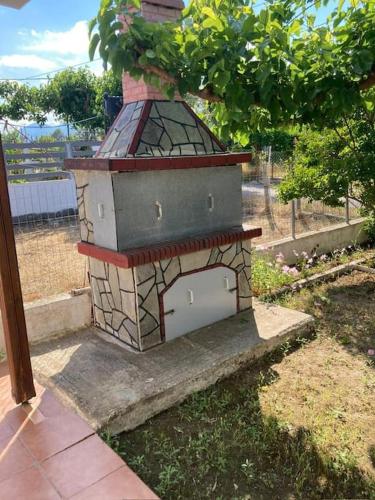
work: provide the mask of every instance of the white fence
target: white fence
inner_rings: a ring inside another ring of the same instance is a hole
[[[4,143],[3,145],[9,182],[22,181],[31,181],[49,179],[70,178],[70,173],[63,170],[63,162],[65,158],[91,158],[101,143],[98,141],[81,140],[83,141],[71,141],[40,143]]]
[[[65,158],[71,158],[92,157],[99,146],[99,141],[72,141],[41,143],[4,143],[4,147],[9,186],[12,215],[15,223],[58,217],[75,214],[77,209],[74,181],[70,172],[64,171],[63,164]]]
[[[64,214],[76,211],[77,207],[75,184],[74,179],[70,178],[69,179],[51,180],[31,182],[20,184],[9,183],[9,189],[12,217],[16,218],[46,214]]]

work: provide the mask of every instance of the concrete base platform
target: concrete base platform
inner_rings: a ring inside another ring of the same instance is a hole
[[[114,433],[135,428],[151,417],[179,402],[194,392],[205,388],[236,371],[241,365],[270,351],[286,340],[306,333],[312,326],[313,320],[311,316],[275,305],[262,303],[254,300],[254,310],[241,313],[233,317],[196,331],[143,353],[134,353],[106,339],[95,327],[90,328],[33,346],[32,355],[34,374],[39,381],[50,388],[67,404],[73,407],[95,429],[105,428]]]

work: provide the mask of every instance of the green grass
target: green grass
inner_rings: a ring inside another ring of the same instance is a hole
[[[264,295],[278,289],[285,285],[290,284],[297,279],[296,278],[282,271],[280,267],[275,267],[275,263],[270,259],[255,252],[252,253],[252,281],[253,293],[257,296]]]
[[[283,262],[277,263],[265,254],[257,252],[253,252],[252,257],[252,285],[254,296],[265,297],[283,286],[292,284],[298,280],[326,271],[333,267],[353,261],[364,257],[369,260],[369,265],[373,265],[374,255],[374,250],[357,246],[349,249],[345,249],[337,251],[330,255],[323,261],[318,258],[314,260],[313,265],[308,265],[300,259],[296,266],[299,270],[298,274],[293,275],[283,271]]]
[[[261,396],[263,391],[275,382],[277,377],[272,366],[305,344],[306,339],[299,342],[284,345],[281,349],[233,377],[205,391],[194,394],[183,404],[164,413],[133,432],[122,435],[120,453],[132,468],[164,499],[191,498],[254,498],[258,499],[295,498],[375,498],[375,484],[357,466],[355,455],[345,448],[332,455],[321,453],[315,435],[304,427],[295,428],[291,424],[272,415],[265,415],[262,407]]]

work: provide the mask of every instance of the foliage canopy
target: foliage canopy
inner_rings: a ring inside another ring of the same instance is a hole
[[[321,200],[331,206],[342,206],[347,195],[360,203],[366,213],[375,215],[375,109],[369,111],[366,106],[362,104],[349,116],[344,116],[331,128],[327,128],[319,131],[306,128],[300,134],[295,148],[293,162],[294,166],[283,181],[279,189],[279,197],[285,202],[297,198],[305,197],[310,200]],[[374,95],[375,89],[368,92]]]
[[[18,120],[25,119],[42,124],[46,121],[47,114],[52,112],[59,118],[65,122],[75,123],[77,128],[83,128],[93,130],[99,128],[104,129],[105,119],[103,103],[105,91],[112,95],[122,95],[121,78],[116,77],[112,71],[107,71],[101,76],[97,76],[86,68],[75,69],[69,68],[58,73],[45,84],[38,88],[14,82],[0,82],[0,119]]]
[[[324,124],[327,119],[351,110],[360,102],[360,91],[375,84],[375,0],[339,0],[324,25],[316,25],[311,8],[327,4],[329,0],[265,0],[259,9],[255,0],[192,0],[177,22],[151,23],[134,13],[134,7],[139,7],[140,0],[102,0],[98,14],[90,23],[90,58],[98,50],[105,64],[110,63],[115,73],[127,71],[135,78],[143,76],[146,81],[162,88],[170,98],[176,89],[183,95],[190,93],[209,100],[223,140],[231,136],[244,145],[248,142],[249,132],[257,127],[274,126],[291,121]],[[123,31],[119,16],[124,15],[131,19],[127,30]]]

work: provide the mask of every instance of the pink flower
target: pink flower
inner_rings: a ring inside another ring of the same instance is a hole
[[[281,252],[277,254],[276,257],[276,262],[280,263],[284,261],[284,256]]]
[[[288,274],[290,269],[288,265],[284,265],[283,267],[282,265],[282,271],[287,274],[287,272]]]
[[[289,274],[296,276],[300,273],[299,272],[296,267],[292,267],[291,269],[290,267]]]
[[[375,349],[368,349],[367,355],[368,354],[370,356],[375,356]]]
[[[309,257],[307,252],[306,251],[302,251],[304,252],[301,252],[301,256],[305,258],[305,259],[309,259],[307,258]]]
[[[328,257],[326,254],[322,254],[320,257],[320,260],[324,262],[325,261],[329,258]]]
[[[293,254],[297,257],[299,256],[299,253],[295,250],[293,250]]]

